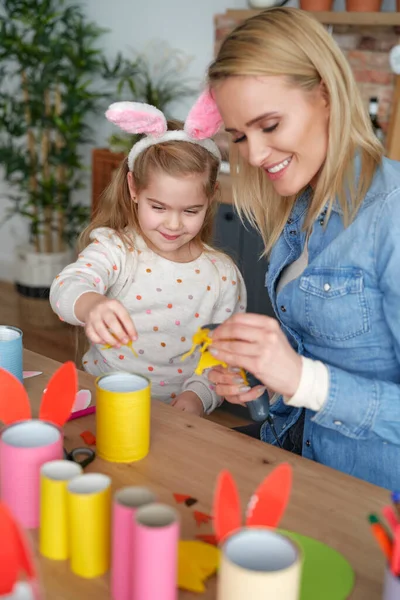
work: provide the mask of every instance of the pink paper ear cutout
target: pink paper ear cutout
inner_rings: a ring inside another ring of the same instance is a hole
[[[184,127],[184,129],[188,136],[194,139],[200,139],[198,140],[209,138],[217,133],[222,123],[222,119],[210,89],[206,89],[197,100],[189,112]]]
[[[31,411],[29,399],[25,388],[17,378],[6,370],[0,368],[0,421],[7,425],[20,421],[31,419]]]
[[[70,416],[77,392],[78,385],[76,368],[74,362],[70,361],[63,364],[52,377],[49,382],[45,392],[43,394],[39,415],[39,419],[51,422],[62,427]]]
[[[149,135],[160,136],[167,132],[167,122],[163,113],[155,107],[145,103],[127,102],[118,102],[111,104],[105,114],[106,118],[111,122],[115,124],[125,131],[132,134],[143,133]]]

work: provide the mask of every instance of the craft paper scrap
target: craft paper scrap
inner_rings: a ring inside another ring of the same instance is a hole
[[[190,496],[182,494],[174,493],[173,495],[177,503],[184,503],[188,498],[189,500]]]
[[[96,444],[96,439],[94,435],[89,431],[85,431],[81,433],[80,436],[84,441],[87,445],[91,446]]]
[[[72,412],[76,412],[82,410],[83,410],[89,407],[91,402],[91,394],[90,390],[86,389],[82,389],[77,392],[72,410]]]
[[[194,511],[193,515],[196,521],[198,527],[202,525],[202,524],[206,524],[210,522],[211,521],[213,517],[212,516],[202,512],[198,511]]]
[[[205,591],[204,580],[214,575],[218,568],[220,559],[220,550],[206,543],[190,540],[180,540],[178,546],[178,587],[189,591],[202,593]]]
[[[23,379],[26,379],[38,376],[39,375],[43,374],[43,372],[35,371],[23,371]]]

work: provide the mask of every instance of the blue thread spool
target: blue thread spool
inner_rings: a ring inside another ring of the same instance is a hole
[[[23,383],[23,346],[22,342],[23,334],[21,330],[15,327],[3,325],[0,325],[0,367],[10,372]]]

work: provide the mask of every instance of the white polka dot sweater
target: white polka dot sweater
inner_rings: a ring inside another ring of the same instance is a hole
[[[119,300],[129,312],[138,333],[138,339],[133,345],[137,358],[127,346],[116,349],[105,349],[100,345],[92,345],[83,358],[84,370],[96,376],[116,370],[122,370],[148,376],[152,383],[152,397],[168,403],[184,390],[194,391],[201,398],[206,413],[211,413],[222,401],[215,392],[205,373],[201,376],[194,375],[198,357],[196,352],[183,361],[179,357],[191,347],[192,336],[199,327],[206,324],[222,322],[235,312],[244,312],[246,308],[246,291],[242,276],[232,260],[226,255],[208,248],[195,260],[189,263],[176,263],[160,256],[148,248],[142,237],[135,235],[131,247],[126,247],[111,229],[101,228],[92,232],[91,243],[79,256],[76,262],[66,267],[57,277],[51,286],[50,301],[53,309],[62,320],[74,325],[85,325],[76,318],[74,306],[78,298],[86,292],[96,292]]]

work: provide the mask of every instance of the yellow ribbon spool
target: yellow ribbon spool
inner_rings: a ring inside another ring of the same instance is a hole
[[[140,460],[148,454],[150,442],[150,427],[151,385],[149,380],[141,375],[122,372],[104,374],[96,379],[96,443],[97,453],[99,457],[110,462],[130,463]]]

